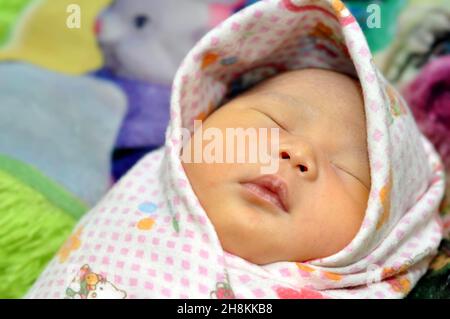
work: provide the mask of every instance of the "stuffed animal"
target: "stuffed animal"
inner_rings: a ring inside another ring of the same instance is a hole
[[[18,61],[27,62],[50,70],[73,75],[81,75],[99,68],[102,62],[102,57],[96,43],[92,28],[96,17],[102,8],[109,4],[112,0],[0,0],[0,61]],[[65,25],[69,21],[74,21],[73,13],[80,13],[80,28],[72,28]],[[73,5],[78,5],[81,11],[73,12]]]
[[[104,55],[105,67],[118,76],[140,80],[155,84],[170,84],[178,66],[184,56],[202,34],[206,32],[208,27],[208,8],[204,1],[194,0],[186,0],[182,1],[176,0],[155,1],[139,0],[119,0],[113,2],[108,8],[101,13],[96,22],[95,29],[99,45]]]
[[[246,1],[214,0],[172,0],[158,1],[136,0],[116,0],[99,15],[95,24],[95,33],[104,57],[104,67],[93,75],[115,82],[124,90],[128,98],[128,110],[117,139],[113,159],[113,178],[118,179],[140,158],[146,153],[164,144],[164,136],[169,117],[170,85],[178,66],[187,52],[205,32],[245,5]]]

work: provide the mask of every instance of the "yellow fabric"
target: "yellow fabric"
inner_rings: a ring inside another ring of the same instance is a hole
[[[70,74],[81,74],[102,66],[102,56],[97,46],[93,29],[95,18],[98,14],[111,0],[37,0],[30,5],[17,23],[11,39],[7,45],[0,50],[0,60],[19,60],[29,62],[52,70]],[[65,11],[70,4],[79,4],[81,11],[81,29],[71,29],[66,26],[66,20],[71,14]]]

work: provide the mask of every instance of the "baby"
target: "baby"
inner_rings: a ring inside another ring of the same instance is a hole
[[[405,102],[376,69],[363,35],[355,20],[339,0],[266,0],[242,10],[206,35],[190,52],[180,67],[173,85],[170,122],[164,147],[149,154],[121,179],[97,206],[82,218],[73,234],[27,294],[29,298],[399,298],[406,295],[426,270],[441,240],[441,227],[437,209],[443,194],[444,180],[441,162],[431,144],[421,135]],[[251,134],[240,144],[221,143],[213,139],[226,135],[230,127],[256,131],[258,148],[269,150],[276,169],[268,173],[262,161],[221,161],[221,155],[243,151],[245,160],[253,155]],[[186,160],[199,154],[213,156],[204,160]],[[204,145],[196,141],[214,140]]]
[[[225,129],[231,127],[280,128],[279,155],[281,161],[277,174],[262,176],[259,164],[223,163],[188,163],[183,166],[192,187],[214,226],[224,249],[257,264],[265,264],[281,261],[305,261],[329,256],[341,250],[353,239],[363,220],[370,188],[370,173],[367,149],[363,99],[359,83],[348,76],[330,71],[317,69],[308,69],[283,73],[266,81],[247,93],[234,99],[209,116],[203,123],[203,131],[210,127],[219,128],[225,137]],[[194,148],[193,138],[188,148]]]

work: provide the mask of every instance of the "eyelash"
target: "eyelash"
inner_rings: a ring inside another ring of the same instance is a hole
[[[272,121],[278,126],[282,129],[287,131],[286,127],[283,125],[282,125],[271,116],[268,114],[264,112],[257,109],[255,109],[251,108],[254,110],[264,115],[270,119]]]
[[[337,165],[333,162],[330,161],[331,164],[338,169],[346,173],[347,174],[352,175],[353,177],[353,175],[349,173],[349,172],[338,165]]]
[[[332,162],[329,162],[338,169],[351,176],[356,179],[363,184],[364,184],[361,179],[356,176],[345,169],[344,169],[341,167]]]

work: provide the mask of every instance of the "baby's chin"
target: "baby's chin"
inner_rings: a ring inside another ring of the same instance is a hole
[[[280,262],[303,262],[308,261],[308,258],[297,258],[295,253],[289,254],[285,254],[281,253],[281,250],[269,253],[261,246],[255,249],[243,249],[237,245],[231,245],[229,248],[229,245],[223,244],[224,251],[235,256],[237,256],[253,264],[264,266],[265,265]]]
[[[264,251],[263,247],[259,247],[256,249],[251,249],[242,247],[242,243],[240,245],[233,243],[228,243],[227,239],[221,238],[220,239],[223,248],[226,253],[239,257],[245,260],[250,263],[258,265],[265,265],[277,262],[286,261],[283,257],[284,256],[269,255]]]
[[[289,219],[283,222],[272,219],[274,215],[257,209],[243,206],[238,210],[235,205],[232,211],[241,211],[241,216],[246,215],[246,219],[236,220],[239,217],[223,219],[212,219],[215,228],[220,242],[225,252],[239,257],[253,264],[260,265],[265,265],[280,262],[305,262],[316,259],[326,257],[335,253],[326,249],[314,249],[315,245],[306,238],[299,236],[289,236],[289,230],[284,222],[289,223]],[[216,210],[216,214],[220,214],[221,210]]]
[[[263,265],[281,261],[295,261],[294,254],[290,254],[281,247],[277,247],[277,243],[281,240],[274,240],[275,236],[269,235],[269,231],[257,226],[262,223],[258,221],[265,214],[260,211],[246,207],[236,210],[236,206],[233,205],[232,211],[240,211],[241,215],[247,215],[245,219],[238,220],[239,216],[237,214],[228,218],[222,218],[215,216],[211,216],[210,218],[217,233],[218,238],[224,251],[228,253],[242,258],[251,263],[259,265]],[[215,210],[218,216],[226,211]],[[260,216],[259,218],[254,216]]]

